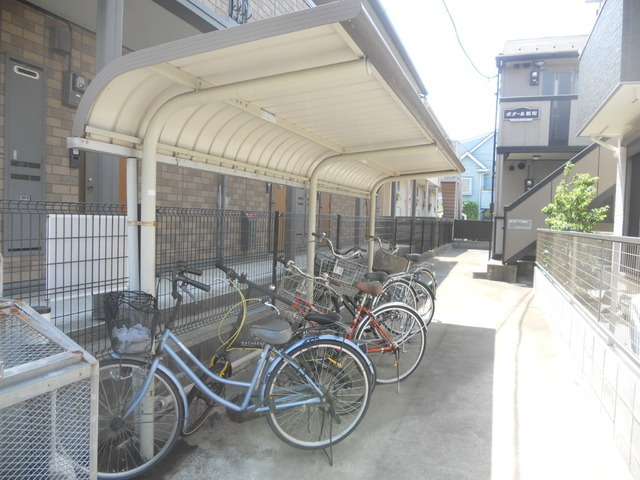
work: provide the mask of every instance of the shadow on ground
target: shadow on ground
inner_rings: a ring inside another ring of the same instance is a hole
[[[381,385],[376,388],[368,412],[362,423],[352,435],[333,448],[334,466],[330,466],[323,452],[299,450],[285,445],[274,436],[263,418],[240,424],[232,423],[221,410],[221,415],[190,437],[181,440],[169,457],[154,471],[141,478],[159,480],[210,480],[236,478],[298,479],[364,479],[379,478],[452,480],[457,479],[489,480],[491,475],[492,402],[495,330],[490,329],[440,324],[429,326],[427,352],[418,370],[400,385],[400,393],[396,392],[396,385]]]

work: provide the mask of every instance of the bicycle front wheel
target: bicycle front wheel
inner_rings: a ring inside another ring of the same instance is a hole
[[[413,309],[405,305],[397,304],[393,305],[384,305],[375,309],[360,322],[355,333],[355,342],[363,346],[375,367],[377,384],[386,384],[404,380],[417,368],[424,356],[426,345],[426,325],[418,313]]]
[[[100,361],[99,375],[98,438],[97,461],[98,479],[128,479],[141,474],[157,465],[168,453],[174,445],[180,433],[184,410],[178,388],[171,378],[157,369],[150,389],[131,415],[126,418],[121,417],[125,408],[138,391],[149,372],[147,363],[141,360],[130,359],[112,360]]]
[[[369,382],[368,369],[360,351],[337,340],[326,339],[309,341],[289,352],[290,361],[282,361],[270,375],[266,387],[266,397],[271,399],[273,408],[267,415],[268,423],[276,435],[286,443],[295,447],[305,449],[325,448],[342,440],[352,433],[364,416],[369,404],[371,388]],[[321,393],[317,392],[316,386],[320,388]]]

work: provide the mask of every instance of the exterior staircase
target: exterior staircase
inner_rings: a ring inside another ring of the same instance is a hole
[[[512,265],[523,259],[531,259],[535,257],[537,229],[542,228],[547,228],[544,221],[546,217],[540,210],[553,201],[557,186],[564,178],[563,174],[564,164],[544,179],[509,205],[504,207],[503,252],[503,264]],[[570,182],[574,174],[587,173],[600,178],[597,187],[597,195],[592,205],[596,207],[607,204],[613,205],[613,200],[615,193],[616,161],[612,152],[593,143],[570,160],[574,163],[571,175]],[[610,230],[606,220],[601,226],[602,230]]]

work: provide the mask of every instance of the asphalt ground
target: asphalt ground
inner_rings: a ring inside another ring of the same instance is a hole
[[[158,468],[143,477],[156,480],[276,479],[286,480],[391,478],[395,479],[472,480],[630,480],[631,476],[607,429],[587,395],[576,364],[562,341],[537,308],[532,285],[495,282],[482,278],[488,258],[486,251],[452,249],[437,255],[432,261],[439,280],[435,317],[429,328],[426,354],[418,370],[401,384],[399,394],[394,385],[377,385],[366,416],[355,432],[333,448],[333,467],[322,451],[302,451],[283,444],[271,431],[265,419],[259,418],[240,424],[231,422],[221,408],[195,435],[181,439],[172,453]]]

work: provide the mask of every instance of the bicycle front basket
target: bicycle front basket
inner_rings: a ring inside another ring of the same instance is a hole
[[[139,291],[121,291],[119,292],[110,292],[104,295],[105,320],[108,333],[110,337],[113,350],[117,353],[145,353],[150,350],[158,317],[157,301],[155,297],[147,293]]]
[[[377,250],[374,255],[373,270],[384,271],[391,274],[394,273],[399,273],[405,271],[407,266],[407,260],[394,254],[381,250]]]

